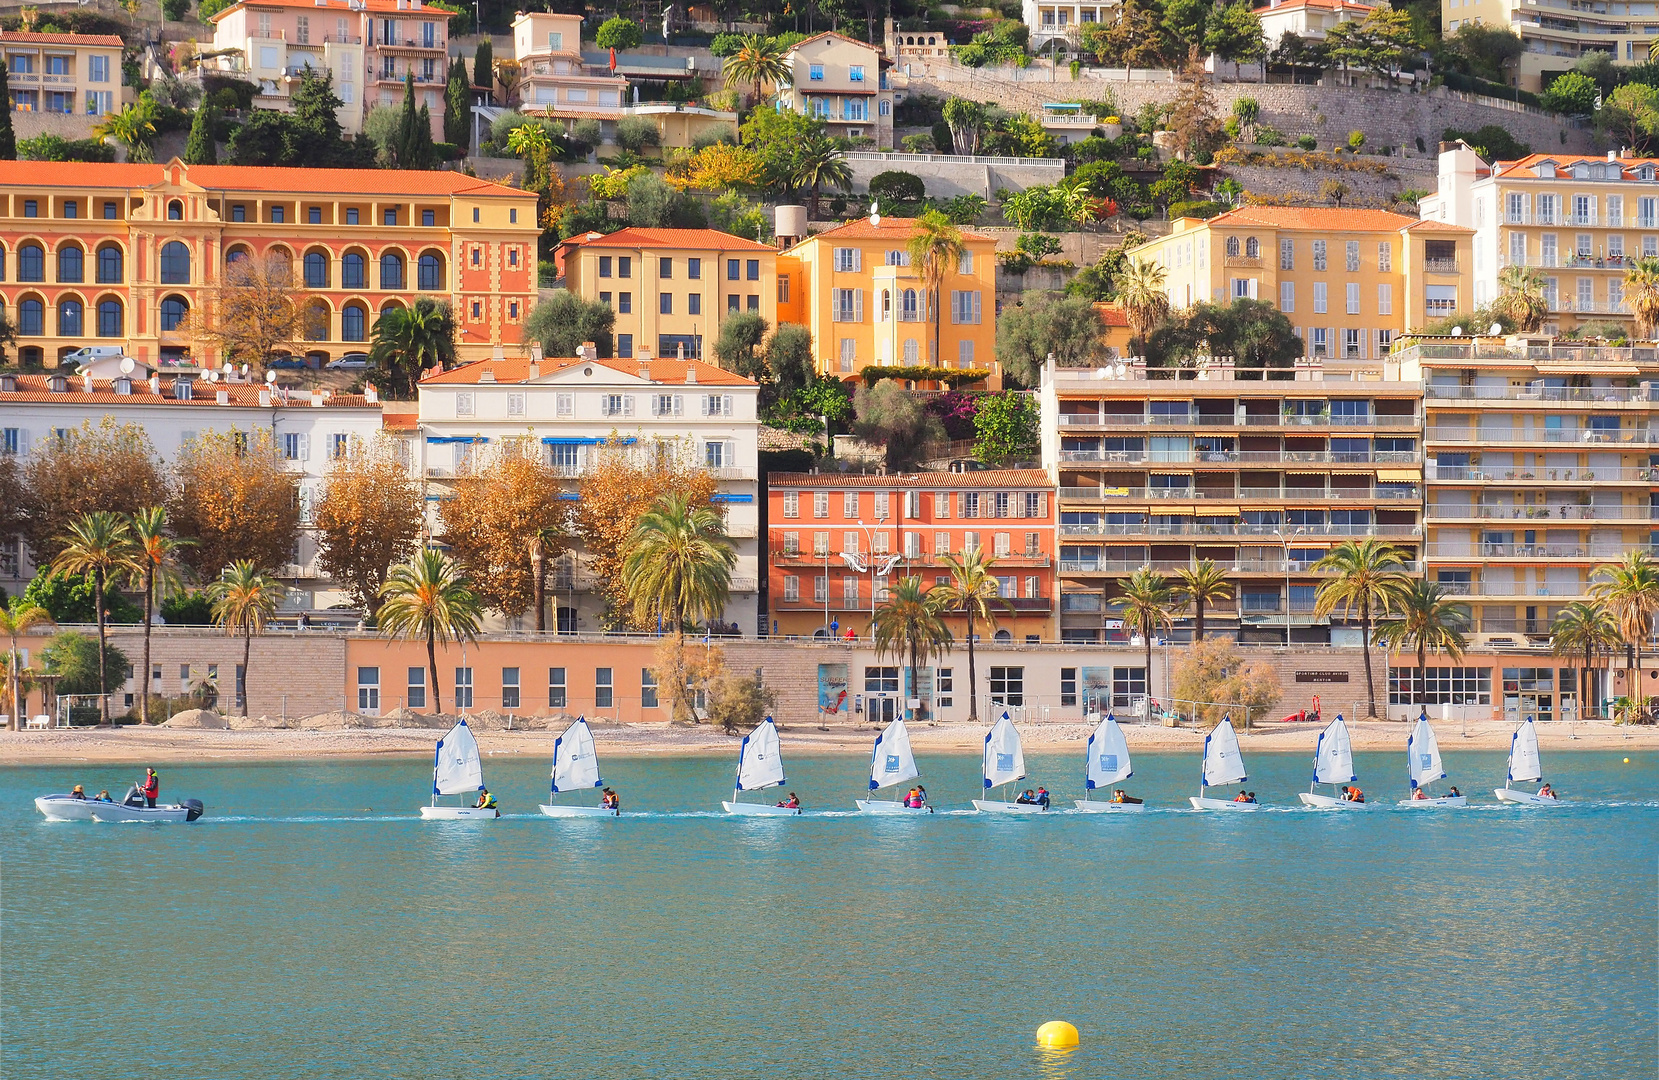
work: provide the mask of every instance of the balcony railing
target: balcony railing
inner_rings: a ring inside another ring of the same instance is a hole
[[[1599,256],[1570,253],[1554,255],[1529,255],[1521,259],[1500,251],[1498,263],[1499,268],[1510,265],[1542,269],[1605,269],[1623,272],[1636,262],[1635,256]],[[1656,227],[1648,224],[1647,228]]]
[[[1196,568],[1197,560],[1151,560],[1113,559],[1104,557],[1093,559],[1075,559],[1061,560],[1059,567],[1061,573],[1081,574],[1126,575],[1144,567],[1165,574]],[[1299,574],[1325,572],[1312,570],[1316,560],[1292,560],[1289,566],[1282,560],[1212,560],[1222,572],[1238,574],[1264,573],[1282,575],[1288,572]],[[1421,566],[1415,560],[1405,560],[1402,569],[1415,573]]]
[[[1522,522],[1531,521],[1659,521],[1659,507],[1639,506],[1556,505],[1552,506],[1447,506],[1430,503],[1425,514],[1430,520],[1496,520]]]
[[[1438,582],[1443,591],[1449,595],[1475,597],[1528,597],[1569,599],[1586,595],[1587,586],[1583,584],[1532,585],[1527,583],[1478,581],[1480,582]]]
[[[1146,450],[1121,451],[1087,450],[1059,450],[1059,462],[1066,463],[1141,464],[1151,462],[1159,464],[1325,464],[1348,465],[1383,464],[1415,464],[1421,460],[1421,455],[1414,451],[1334,452],[1326,451],[1239,451],[1191,450],[1184,454],[1161,449],[1154,459]]]
[[[1060,532],[1061,537],[1124,536],[1237,536],[1276,537],[1283,534],[1286,526],[1237,522],[1221,523],[1183,521],[1162,523],[1124,522],[1081,524],[1061,524]],[[1420,535],[1422,530],[1417,525],[1364,523],[1360,524],[1316,524],[1293,526],[1304,537],[1329,536],[1379,536],[1408,537]]]
[[[1123,500],[1206,500],[1225,501],[1258,500],[1315,501],[1336,500],[1366,500],[1411,501],[1421,497],[1416,486],[1406,490],[1287,487],[1192,488],[1188,487],[1170,488],[1131,486],[1112,487],[1063,486],[1058,489],[1059,498],[1065,501],[1084,502],[1115,502]]]
[[[1489,469],[1467,466],[1439,466],[1428,469],[1429,479],[1440,482],[1467,483],[1488,483],[1495,482],[1518,483],[1628,483],[1659,484],[1659,467],[1617,467],[1542,469],[1534,471],[1515,469]]]
[[[1649,387],[1581,387],[1549,386],[1533,383],[1523,387],[1507,386],[1453,386],[1429,383],[1423,387],[1425,397],[1430,400],[1465,401],[1536,401],[1570,403],[1620,404],[1629,403],[1650,404],[1659,399]]]
[[[1636,444],[1645,445],[1659,443],[1659,431],[1638,428],[1604,429],[1524,428],[1480,426],[1465,428],[1429,427],[1425,433],[1425,442],[1470,443],[1492,443],[1603,444]]]
[[[1659,548],[1648,545],[1620,545],[1611,549],[1604,545],[1599,551],[1581,544],[1468,543],[1456,544],[1432,542],[1425,545],[1427,555],[1432,558],[1462,560],[1502,558],[1545,559],[1579,559],[1609,561],[1617,560],[1626,550],[1640,550],[1652,555],[1659,555]]]
[[[1061,414],[1058,418],[1060,427],[1138,428],[1145,427],[1301,427],[1335,426],[1415,427],[1421,425],[1421,417],[1415,414],[1291,414],[1280,412],[1239,414],[1230,412],[1219,414]]]
[[[1424,258],[1424,268],[1427,273],[1450,274],[1458,274],[1458,261],[1454,258]]]

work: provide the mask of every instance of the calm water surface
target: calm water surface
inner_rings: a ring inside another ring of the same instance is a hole
[[[1141,1078],[1651,1078],[1656,1076],[1656,871],[1659,867],[1659,754],[1547,753],[1549,774],[1573,806],[1545,812],[1496,807],[1503,755],[1449,750],[1451,778],[1482,805],[1466,811],[1324,814],[1290,809],[1310,769],[1302,755],[1250,755],[1251,788],[1282,811],[1237,817],[1174,811],[1197,786],[1193,756],[1139,756],[1132,789],[1165,809],[1136,816],[1007,820],[959,813],[890,821],[840,814],[861,789],[861,759],[791,759],[789,784],[817,814],[790,820],[732,820],[711,811],[729,792],[731,765],[718,759],[608,760],[606,774],[635,813],[620,820],[555,821],[532,815],[547,786],[544,761],[490,757],[485,771],[510,816],[493,823],[421,823],[414,815],[431,777],[427,763],[166,767],[163,794],[204,798],[210,817],[188,827],[43,823],[31,798],[78,782],[123,791],[132,767],[0,769],[4,1001],[0,1075],[18,1077],[144,1075],[185,1078],[575,1077],[794,1078],[1136,1077]],[[921,759],[935,802],[961,806],[977,792],[975,758]],[[1358,770],[1374,800],[1402,797],[1403,755],[1358,754]],[[1031,778],[1069,800],[1081,786],[1077,757],[1030,757]],[[1077,1053],[1044,1061],[1031,1045],[1035,1027],[1061,1017],[1083,1030]]]

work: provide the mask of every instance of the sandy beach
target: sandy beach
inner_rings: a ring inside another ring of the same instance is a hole
[[[295,761],[430,755],[438,732],[429,727],[293,730],[220,730],[155,727],[122,727],[0,732],[0,766],[107,763]],[[604,755],[721,756],[735,753],[739,740],[712,728],[653,723],[607,725],[593,723],[595,738]],[[1539,725],[1540,746],[1549,751],[1576,750],[1659,749],[1659,729],[1588,722]],[[865,725],[832,725],[827,729],[801,724],[780,726],[784,748],[793,755],[869,754],[875,727]],[[1271,723],[1241,734],[1245,751],[1312,754],[1320,725]],[[964,724],[912,725],[912,745],[921,752],[978,754],[985,728]],[[520,754],[550,758],[557,731],[482,730],[475,732],[486,755]],[[1124,728],[1132,751],[1199,753],[1204,734],[1193,729],[1129,725]],[[1471,722],[1466,730],[1456,722],[1437,726],[1443,747],[1500,750],[1508,748],[1512,727],[1509,723]],[[1021,724],[1021,732],[1027,751],[1065,751],[1080,748],[1089,731],[1080,723]],[[1400,722],[1350,722],[1355,750],[1401,750],[1410,726]]]

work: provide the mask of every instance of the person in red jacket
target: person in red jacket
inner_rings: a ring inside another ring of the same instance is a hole
[[[155,808],[159,792],[159,778],[153,768],[148,768],[146,776],[141,791],[145,798],[149,808]]]

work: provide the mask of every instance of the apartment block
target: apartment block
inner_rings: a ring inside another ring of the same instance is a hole
[[[115,35],[94,35],[0,31],[0,48],[7,66],[12,111],[98,118],[119,110],[133,96],[131,89],[122,87],[122,39]],[[88,130],[97,121],[88,121]]]
[[[464,360],[490,356],[497,344],[518,342],[536,291],[536,195],[451,172],[298,169],[184,165],[176,160],[164,165],[0,161],[0,291],[17,331],[17,355],[27,365],[55,365],[68,353],[92,344],[122,344],[135,359],[158,364],[216,366],[226,358],[191,332],[190,313],[212,308],[231,267],[242,259],[286,261],[305,316],[304,340],[292,348],[316,365],[367,347],[378,314],[425,296],[450,304],[458,327],[457,352]]]
[[[1314,207],[1247,206],[1207,220],[1177,219],[1170,233],[1136,248],[1134,257],[1163,266],[1170,305],[1178,310],[1202,301],[1222,303],[1245,298],[1273,303],[1294,325],[1308,356],[1318,359],[1362,360],[1386,356],[1395,337],[1408,330],[1469,307],[1472,229],[1451,222],[1413,218],[1381,210]]]
[[[1284,34],[1289,33],[1306,41],[1323,41],[1331,28],[1343,22],[1362,22],[1375,10],[1375,6],[1350,0],[1270,0],[1269,4],[1253,9],[1262,26],[1264,40],[1270,49],[1277,47]]]
[[[805,325],[812,331],[820,373],[846,378],[871,365],[929,365],[990,372],[995,370],[995,240],[969,231],[962,234],[966,251],[954,274],[948,275],[939,289],[938,352],[934,352],[935,313],[930,310],[930,296],[909,257],[908,244],[916,229],[914,220],[874,214],[812,235],[778,256],[778,318]]]
[[[1080,44],[1082,28],[1087,24],[1110,21],[1116,17],[1116,4],[1089,2],[1068,2],[1064,0],[1023,0],[1022,17],[1030,32],[1030,46],[1035,51],[1040,51],[1056,40],[1076,48]]]
[[[604,303],[615,311],[614,350],[619,359],[652,356],[702,360],[718,338],[720,323],[732,313],[758,314],[774,327],[779,317],[778,253],[772,247],[715,230],[627,228],[608,235],[587,234],[562,245],[566,289],[588,301]]]
[[[1593,52],[1607,53],[1617,64],[1638,64],[1648,61],[1650,46],[1659,35],[1659,20],[1653,3],[1616,0],[1441,0],[1441,25],[1448,36],[1467,22],[1509,28],[1522,38],[1523,52],[1508,70],[1510,84],[1535,93],[1543,88],[1545,79],[1571,70],[1580,57]]]
[[[1441,144],[1437,194],[1419,203],[1424,218],[1474,229],[1474,305],[1489,303],[1501,294],[1497,275],[1508,265],[1536,268],[1544,277],[1549,313],[1543,331],[1556,334],[1589,324],[1614,324],[1633,334],[1635,320],[1624,298],[1624,274],[1638,258],[1659,254],[1659,158],[1605,157],[1535,154],[1515,162],[1485,162],[1463,142]]]
[[[768,479],[769,604],[775,637],[870,637],[873,614],[899,579],[916,576],[927,591],[948,581],[948,559],[976,549],[991,557],[999,588],[995,628],[976,624],[975,634],[999,642],[1050,642],[1054,640],[1055,570],[1055,505],[1051,480],[1042,470],[992,470],[898,475],[850,474],[771,474]],[[953,614],[944,619],[955,641],[967,637],[966,616]]]
[[[1235,585],[1235,599],[1206,606],[1206,630],[1250,642],[1359,644],[1359,627],[1314,617],[1315,591],[1325,576],[1312,568],[1337,542],[1379,536],[1403,549],[1415,570],[1421,541],[1422,467],[1420,387],[1389,360],[1360,364],[1309,359],[1268,378],[1218,359],[1199,369],[1148,370],[1138,361],[1101,369],[1049,369],[1040,390],[1044,464],[1057,486],[1060,518],[1060,635],[1065,642],[1110,642],[1124,639],[1119,596],[1123,578],[1143,566],[1171,575],[1209,558],[1226,570]],[[1175,637],[1186,638],[1194,625],[1190,614],[1176,622]]]
[[[833,32],[822,32],[795,45],[785,57],[791,69],[791,80],[777,89],[780,107],[824,119],[831,134],[850,138],[873,137],[878,147],[892,148],[894,94],[888,75],[889,60],[877,46],[855,40]]]

